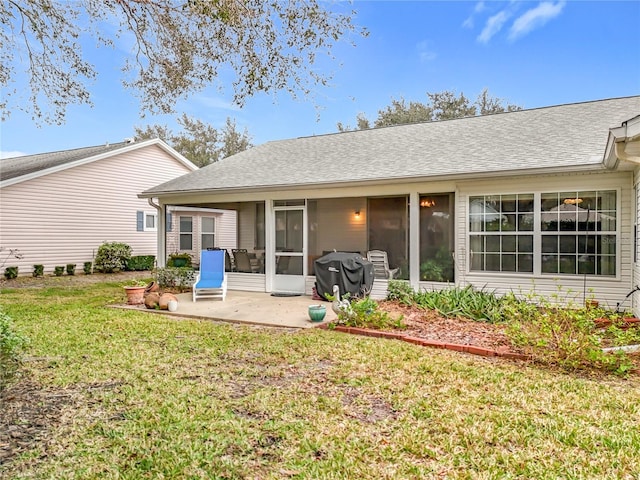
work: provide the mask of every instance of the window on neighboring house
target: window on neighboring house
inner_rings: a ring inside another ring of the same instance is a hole
[[[180,250],[193,250],[193,220],[191,216],[179,216],[179,234]]]
[[[534,194],[513,194],[511,195],[495,195],[473,196],[469,198],[469,221],[470,267],[472,271],[516,272],[532,273],[534,266],[533,258]]]
[[[201,249],[204,250],[215,247],[215,217],[203,217],[201,220]]]
[[[157,215],[155,212],[151,212],[137,211],[137,231],[157,231]]]
[[[573,191],[541,194],[540,228],[542,239],[542,252],[541,269],[542,273],[562,274],[583,274],[609,276],[616,276],[617,202],[617,191],[610,190],[606,191]]]

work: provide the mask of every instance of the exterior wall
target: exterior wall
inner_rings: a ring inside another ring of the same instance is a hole
[[[604,306],[614,309],[630,290],[632,283],[632,256],[634,201],[631,175],[626,172],[615,173],[583,175],[542,176],[518,179],[459,183],[457,197],[456,282],[462,285],[471,284],[477,287],[501,293],[512,292],[523,295],[533,293],[549,298],[558,293],[560,299],[566,298],[582,304],[586,286],[586,297],[596,299]],[[588,276],[578,275],[563,275],[468,272],[468,227],[467,208],[469,196],[481,194],[499,194],[589,190],[597,190],[609,189],[618,190],[618,208],[619,238],[617,273],[616,278]]]
[[[17,248],[24,256],[22,260],[9,259],[7,265],[18,265],[20,275],[32,274],[33,264],[44,264],[46,273],[51,273],[56,265],[76,264],[80,272],[84,261],[92,261],[99,246],[106,241],[124,242],[132,247],[133,255],[157,255],[157,231],[136,232],[136,211],[157,212],[145,199],[136,198],[140,192],[191,171],[159,147],[153,145],[12,185],[0,189],[0,245],[6,248]]]
[[[221,248],[230,250],[236,247],[237,243],[236,212],[231,210],[206,212],[201,209],[196,210],[180,209],[181,210],[171,212],[172,219],[171,224],[171,230],[167,232],[166,239],[168,254],[178,252],[191,254],[194,262],[197,264],[199,260],[199,253],[201,249],[202,218],[207,217],[215,217],[215,246]],[[180,250],[179,235],[179,222],[180,216],[190,216],[193,220],[193,241],[191,250]]]
[[[516,293],[534,292],[547,296],[557,293],[559,287],[573,290],[577,302],[582,302],[584,277],[580,275],[554,275],[469,272],[467,262],[467,204],[469,195],[546,192],[574,190],[614,189],[618,191],[618,253],[617,274],[615,278],[597,278],[589,275],[586,284],[588,294],[613,309],[631,289],[633,284],[632,229],[635,214],[632,172],[610,172],[603,170],[598,172],[500,177],[494,180],[456,181],[450,180],[421,182],[347,186],[262,192],[255,191],[224,194],[213,196],[205,194],[166,197],[162,199],[166,204],[197,203],[209,204],[213,203],[297,199],[321,199],[320,205],[333,205],[343,211],[350,202],[375,196],[409,195],[411,200],[410,219],[418,219],[419,195],[455,192],[455,216],[456,222],[455,237],[456,284],[464,285],[471,284],[501,293],[512,291]],[[410,248],[410,281],[414,288],[444,288],[446,284],[418,281],[419,267],[419,249]],[[327,212],[322,222],[318,221],[319,229],[325,229],[333,235],[345,235],[347,239],[353,232],[343,232],[344,226]],[[314,277],[306,277],[306,292],[310,293]],[[410,225],[411,238],[415,239],[416,225]],[[254,227],[246,224],[242,229],[250,231]],[[640,172],[636,172],[636,183],[640,182]],[[634,270],[640,279],[640,274],[637,263]],[[360,213],[367,215],[364,209]]]
[[[347,202],[343,199],[322,199],[317,201],[316,223],[317,223],[315,252],[320,254],[324,251],[330,251],[335,249],[345,251],[360,251],[365,254],[367,247],[366,198],[352,198]],[[361,212],[359,219],[355,219],[355,211]]]

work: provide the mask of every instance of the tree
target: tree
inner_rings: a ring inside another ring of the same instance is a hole
[[[435,121],[452,119],[478,115],[484,115],[509,111],[521,110],[522,107],[507,103],[503,100],[489,95],[488,89],[484,89],[473,104],[462,92],[458,95],[451,91],[445,91],[437,93],[431,93],[427,92],[428,102],[424,103],[412,101],[407,103],[403,97],[399,100],[392,99],[391,104],[384,109],[378,111],[378,116],[373,123],[374,127],[380,127],[412,123]],[[362,112],[357,117],[357,130],[370,128],[371,123]],[[338,122],[337,127],[340,132],[352,129]]]
[[[202,167],[222,159],[251,147],[250,136],[246,129],[242,132],[237,131],[235,121],[227,118],[225,126],[221,131],[206,123],[183,114],[178,120],[183,130],[175,135],[166,125],[149,125],[143,128],[135,127],[135,135],[137,140],[144,140],[154,138],[159,138],[171,145],[174,149],[198,166]]]
[[[330,77],[314,66],[318,54],[327,53],[330,57],[334,43],[354,32],[367,35],[351,23],[355,12],[339,13],[320,7],[320,0],[292,0],[285,2],[250,0],[84,0],[69,1],[48,0],[7,0],[0,3],[0,85],[4,95],[0,102],[3,120],[15,109],[31,112],[37,122],[63,123],[69,104],[91,104],[88,83],[97,77],[96,67],[85,57],[82,47],[86,39],[99,46],[115,47],[122,36],[133,42],[133,51],[123,65],[123,85],[133,89],[140,97],[142,110],[154,113],[171,113],[177,100],[214,83],[222,70],[231,73],[234,101],[241,106],[246,98],[258,92],[288,91],[295,97],[300,91],[307,95],[314,84],[325,84]],[[29,102],[20,97],[26,83],[30,94]]]

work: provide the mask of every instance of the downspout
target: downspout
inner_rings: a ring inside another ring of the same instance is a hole
[[[148,198],[148,203],[157,210],[157,257],[156,259],[157,267],[165,267],[166,251],[166,220],[165,207],[153,202],[153,198]]]

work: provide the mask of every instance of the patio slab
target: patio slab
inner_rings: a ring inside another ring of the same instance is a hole
[[[152,313],[159,313],[172,316],[214,320],[241,324],[288,328],[310,328],[317,327],[335,320],[337,317],[331,308],[331,303],[314,300],[309,296],[298,296],[284,297],[272,296],[268,293],[239,291],[228,291],[225,301],[214,299],[203,299],[193,302],[191,292],[178,294],[178,309],[174,313],[166,310],[147,310],[142,305],[128,308],[140,309]],[[321,303],[327,307],[327,313],[323,322],[311,322],[308,315],[308,306]]]

